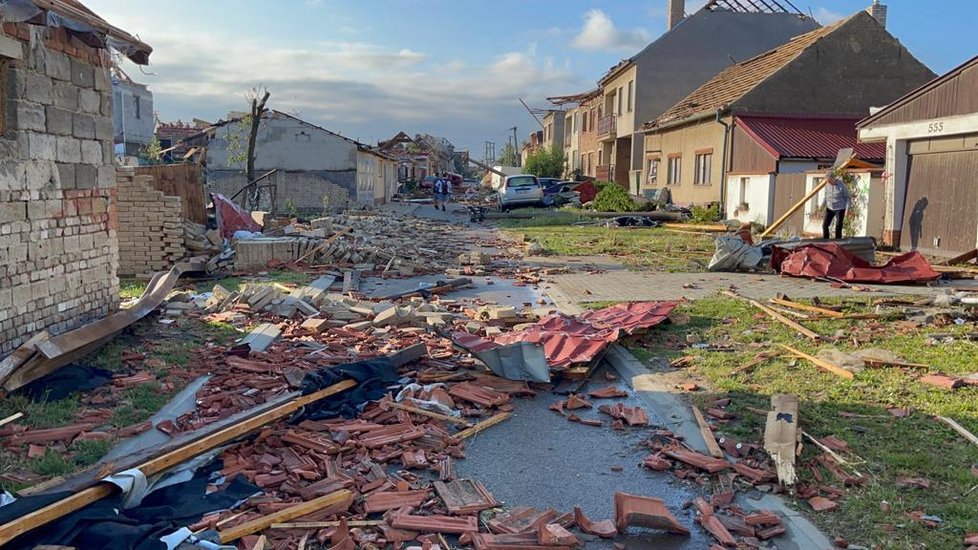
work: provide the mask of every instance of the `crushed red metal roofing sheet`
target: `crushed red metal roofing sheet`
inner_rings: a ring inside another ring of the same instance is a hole
[[[868,161],[882,162],[885,158],[885,143],[858,143],[855,125],[860,117],[838,117],[741,115],[736,118],[736,124],[740,128],[776,158],[798,158],[811,159],[834,158],[840,149],[853,148],[858,158]]]
[[[508,345],[521,342],[535,343],[543,347],[547,362],[551,367],[564,368],[574,364],[586,363],[595,359],[612,343],[618,340],[622,333],[628,334],[657,325],[667,320],[668,316],[677,304],[673,302],[636,302],[620,304],[574,317],[557,314],[549,316],[521,331],[505,333],[489,340],[463,332],[454,333],[453,338],[457,344],[473,351],[485,351],[500,345]]]
[[[836,243],[818,243],[805,245],[788,250],[775,246],[772,252],[771,266],[780,273],[793,276],[820,278],[829,277],[851,283],[902,283],[925,282],[935,280],[941,276],[918,251],[913,251],[894,257],[882,266],[876,266],[852,254]]]

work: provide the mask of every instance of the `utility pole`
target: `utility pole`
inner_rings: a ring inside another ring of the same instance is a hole
[[[521,163],[521,157],[520,152],[518,146],[517,127],[515,126],[511,128],[513,132],[513,147],[515,159],[515,165],[520,167]]]
[[[495,142],[485,141],[484,158],[484,163],[488,165],[493,165],[496,159],[495,150]]]

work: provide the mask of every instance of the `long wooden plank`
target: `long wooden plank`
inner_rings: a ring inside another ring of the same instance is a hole
[[[814,187],[799,201],[780,217],[776,220],[761,233],[760,238],[763,239],[769,236],[779,228],[809,201],[813,197],[819,192],[828,184],[829,180],[826,178]]]
[[[428,417],[448,422],[468,428],[472,426],[469,422],[463,419],[426,410],[399,403],[391,402],[380,402],[381,408],[391,408],[405,411],[410,413]]]
[[[227,543],[268,528],[273,524],[287,522],[293,519],[298,518],[339,503],[352,497],[350,490],[343,489],[297,505],[278,511],[220,532],[220,539],[222,543]]]
[[[724,458],[724,453],[717,443],[712,430],[698,407],[693,404],[692,410],[708,449],[711,455],[715,458]]]
[[[465,430],[461,431],[454,435],[455,438],[464,439],[476,434],[509,418],[513,414],[510,412],[502,412]]]
[[[353,227],[347,227],[333,235],[314,248],[297,259],[294,263],[300,262],[324,249],[340,237],[352,231]]]
[[[784,344],[778,344],[779,346],[796,355],[809,361],[821,369],[847,379],[851,380],[855,377],[853,373],[829,362],[808,354]]]
[[[947,266],[950,266],[955,264],[969,262],[978,258],[978,249],[974,249],[970,251],[946,260],[943,264]]]
[[[826,316],[836,318],[843,318],[847,315],[845,313],[810,305],[800,303],[789,300],[778,298],[773,298],[769,300],[772,303],[788,308],[816,313]]]
[[[309,521],[307,522],[290,522],[274,523],[269,526],[270,529],[321,529],[340,526],[341,521]],[[349,520],[345,522],[348,527],[373,527],[387,524],[385,520]]]
[[[352,380],[346,380],[317,392],[301,397],[254,417],[203,438],[186,446],[151,460],[138,467],[147,477],[152,476],[202,453],[231,441],[257,428],[289,416],[300,408],[311,403],[355,386],[356,382]],[[102,483],[83,490],[67,498],[30,513],[0,526],[0,548],[15,538],[114,493],[118,489],[114,484]]]
[[[722,294],[739,299],[745,299],[753,306],[763,311],[774,319],[791,328],[803,335],[816,341],[825,339],[824,337],[788,318],[769,307],[755,300],[743,297],[733,292],[727,291],[722,291]]]
[[[950,418],[942,416],[938,416],[937,418],[973,444],[978,446],[978,436],[976,436],[954,420]]]
[[[0,420],[0,427],[1,427],[20,418],[24,416],[24,412],[18,412],[11,415]]]

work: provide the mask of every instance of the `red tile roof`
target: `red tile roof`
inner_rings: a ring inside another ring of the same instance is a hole
[[[777,158],[826,159],[834,159],[840,149],[852,147],[859,158],[870,162],[877,161],[882,162],[885,158],[885,143],[857,143],[857,134],[855,126],[859,118],[798,117],[786,116],[751,115],[736,116],[736,125]]]

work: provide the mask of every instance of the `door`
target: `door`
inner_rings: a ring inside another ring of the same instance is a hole
[[[900,246],[903,251],[918,250],[926,254],[953,256],[975,249],[978,232],[978,150],[962,151],[949,151],[913,154],[913,150],[927,150],[926,145],[911,144],[911,153],[909,161],[906,198],[903,210],[903,223]]]
[[[779,217],[796,205],[806,194],[806,181],[807,177],[805,173],[793,173],[789,174],[779,174],[775,175],[774,194],[774,212],[775,218]],[[778,231],[793,235],[803,235],[805,222],[805,208],[800,208],[784,223]],[[762,211],[759,207],[757,211]]]

